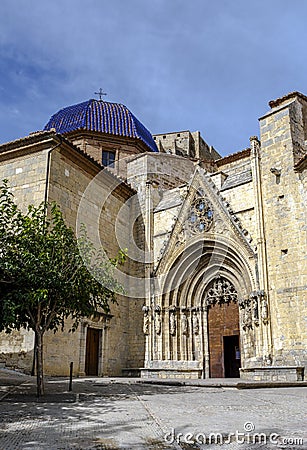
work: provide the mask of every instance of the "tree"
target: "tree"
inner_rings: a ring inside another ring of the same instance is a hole
[[[30,205],[24,214],[18,207],[5,179],[0,188],[0,331],[9,332],[22,327],[33,330],[35,334],[35,352],[37,379],[37,395],[41,396],[44,392],[43,375],[43,337],[46,330],[63,330],[66,319],[71,316],[73,323],[70,331],[75,331],[81,318],[95,313],[99,309],[108,313],[110,304],[116,301],[114,292],[123,292],[123,288],[114,277],[114,266],[125,261],[125,253],[120,251],[116,258],[109,261],[97,251],[89,240],[84,229],[81,238],[77,239],[72,229],[67,226],[58,205],[41,203],[38,207]],[[91,270],[86,269],[90,266]]]

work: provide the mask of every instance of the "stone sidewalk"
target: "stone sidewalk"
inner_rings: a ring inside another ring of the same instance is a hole
[[[35,378],[0,369],[0,450],[34,450],[47,449],[52,450],[85,449],[108,450],[123,449],[141,450],[168,449],[217,449],[221,450],[248,449],[307,449],[306,416],[306,390],[303,386],[276,388],[267,387],[248,389],[237,389],[238,380],[199,380],[185,384],[171,380],[159,382],[148,380],[117,378],[81,378],[73,380],[73,392],[68,392],[68,379],[46,378],[46,392],[44,397],[37,402]]]

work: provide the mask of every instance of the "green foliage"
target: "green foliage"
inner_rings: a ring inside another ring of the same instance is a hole
[[[76,238],[73,230],[66,225],[59,207],[55,204],[42,204],[37,207],[30,205],[24,214],[16,205],[13,196],[8,187],[8,183],[5,180],[0,188],[0,330],[8,331],[24,327],[42,333],[48,330],[63,329],[65,320],[70,316],[74,319],[73,331],[81,317],[88,316],[99,310],[108,313],[110,303],[115,301],[115,292],[123,292],[122,287],[114,277],[114,266],[125,261],[125,253],[121,251],[118,256],[110,261],[97,251],[88,239],[84,227],[80,240]],[[80,256],[79,247],[84,258]],[[86,267],[91,267],[90,272]]]

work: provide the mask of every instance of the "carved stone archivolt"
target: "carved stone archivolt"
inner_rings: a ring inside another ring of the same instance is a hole
[[[233,302],[237,302],[238,298],[237,292],[231,282],[219,276],[213,282],[212,287],[208,290],[205,302],[208,308],[209,307],[216,304],[220,305],[225,303],[228,304],[233,301]]]

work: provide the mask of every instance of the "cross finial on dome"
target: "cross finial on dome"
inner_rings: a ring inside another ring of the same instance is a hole
[[[95,95],[99,95],[99,100],[101,101],[103,96],[106,96],[107,94],[108,93],[104,93],[101,87],[99,90],[99,92],[95,92]]]

